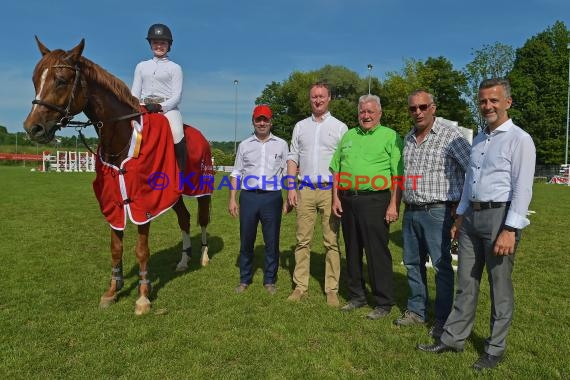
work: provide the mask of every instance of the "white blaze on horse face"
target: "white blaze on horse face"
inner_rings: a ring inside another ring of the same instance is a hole
[[[47,76],[49,68],[45,68],[41,76],[39,90],[36,96],[35,100],[41,100],[41,97],[43,89]],[[32,111],[36,111],[35,110],[38,105],[39,104],[34,104],[32,110]]]

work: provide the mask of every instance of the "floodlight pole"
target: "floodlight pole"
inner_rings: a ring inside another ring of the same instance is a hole
[[[234,157],[237,153],[237,112],[238,92],[238,86],[239,82],[236,78],[236,80],[234,80],[235,93],[234,112],[235,119],[234,122]]]
[[[371,73],[373,66],[372,64],[368,64],[367,66],[368,70],[368,94],[372,93],[371,92]]]
[[[570,42],[567,47],[569,52],[568,55],[568,98],[566,101],[566,148],[564,156],[564,164],[568,166],[568,126],[570,118]]]

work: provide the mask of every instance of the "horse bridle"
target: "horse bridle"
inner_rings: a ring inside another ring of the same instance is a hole
[[[75,98],[75,94],[78,88],[80,77],[80,69],[78,63],[74,66],[66,65],[55,65],[51,68],[64,68],[76,71],[75,72],[75,76],[72,91],[67,104],[65,108],[54,104],[45,102],[41,100],[34,99],[31,104],[44,106],[50,109],[59,112],[64,116],[55,124],[59,129],[68,125],[83,125],[85,124],[81,122],[77,122],[71,123],[74,116],[70,111],[71,106]],[[90,123],[86,125],[92,125],[91,121]]]
[[[91,153],[95,154],[88,145],[82,132],[81,129],[91,125],[93,125],[99,129],[103,127],[103,121],[93,122],[89,119],[87,122],[73,121],[75,115],[71,114],[70,110],[78,88],[81,75],[79,65],[75,63],[75,66],[61,64],[52,66],[52,68],[66,68],[75,71],[75,76],[72,91],[67,104],[66,108],[37,99],[32,100],[32,104],[44,106],[61,114],[64,116],[54,125],[59,129],[69,126],[74,126],[80,137],[82,142]],[[148,112],[137,112],[111,119],[111,121],[119,121],[142,115]]]
[[[75,76],[72,91],[66,107],[64,108],[60,106],[37,99],[32,100],[32,104],[41,105],[60,113],[64,116],[55,125],[60,129],[68,126],[83,127],[93,125],[100,129],[104,126],[102,121],[95,122],[88,120],[87,122],[73,121],[75,115],[71,114],[70,109],[76,94],[80,80],[81,73],[80,72],[80,68],[78,64],[74,66],[61,64],[52,66],[52,68],[66,68],[75,71]],[[137,112],[111,119],[110,121],[119,121],[142,115],[148,112]]]

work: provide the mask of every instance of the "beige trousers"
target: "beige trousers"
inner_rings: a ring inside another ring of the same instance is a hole
[[[324,280],[325,292],[338,293],[340,272],[340,256],[338,240],[339,220],[331,213],[332,193],[330,189],[323,190],[304,187],[297,191],[298,198],[297,215],[297,228],[296,232],[297,244],[295,251],[295,269],[293,275],[293,280],[296,285],[296,289],[307,292],[310,274],[310,247],[314,232],[317,214],[321,216],[323,239],[323,243],[326,251],[325,262],[325,278]]]

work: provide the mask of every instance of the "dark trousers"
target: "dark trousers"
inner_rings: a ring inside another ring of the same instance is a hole
[[[240,254],[239,258],[240,276],[240,283],[249,284],[252,282],[253,270],[254,246],[257,233],[257,227],[260,221],[262,228],[262,232],[265,245],[265,263],[263,284],[274,284],[277,279],[277,275],[279,260],[279,241],[283,201],[281,191],[269,191],[265,192],[245,191],[240,192],[239,200],[240,204]]]
[[[370,194],[362,195],[340,195],[343,211],[341,222],[345,243],[347,266],[347,281],[349,300],[356,302],[366,302],[366,293],[363,272],[363,251],[366,255],[366,260],[368,268],[368,274],[374,305],[389,310],[394,303],[393,284],[392,257],[388,247],[389,237],[389,226],[385,220],[385,216],[391,195],[389,191],[381,191]]]

